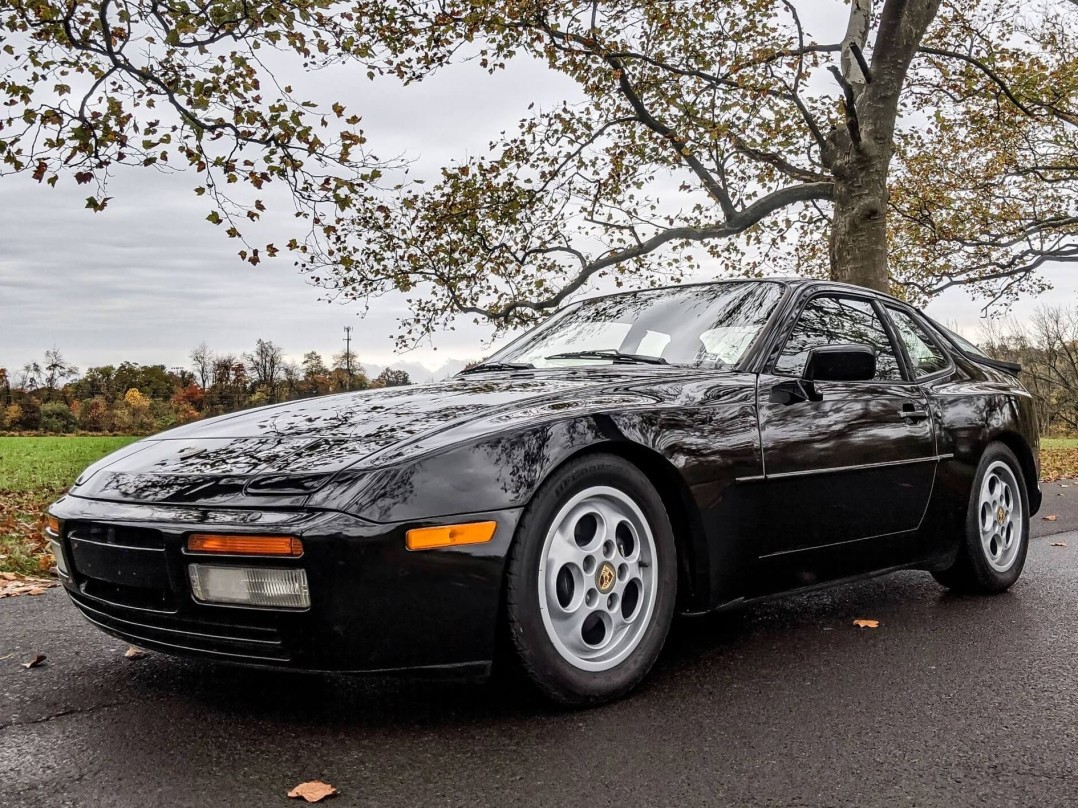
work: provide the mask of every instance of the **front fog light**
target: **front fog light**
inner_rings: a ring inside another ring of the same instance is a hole
[[[55,559],[55,564],[57,569],[60,574],[66,577],[70,577],[66,564],[62,548],[59,543],[54,540],[49,542],[50,549]]]
[[[274,569],[192,564],[188,568],[193,595],[197,601],[209,603],[234,604],[280,608],[309,608],[310,602],[306,572],[302,569]]]

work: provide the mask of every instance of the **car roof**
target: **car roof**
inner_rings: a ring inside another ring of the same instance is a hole
[[[824,279],[808,278],[792,276],[769,276],[758,278],[726,278],[707,281],[696,281],[691,283],[671,284],[663,286],[624,290],[591,296],[567,303],[569,305],[616,296],[666,290],[675,290],[732,283],[743,283],[768,282],[782,284],[791,289],[799,289],[807,287],[845,292],[852,292],[903,305],[908,305],[894,296],[852,284]]]

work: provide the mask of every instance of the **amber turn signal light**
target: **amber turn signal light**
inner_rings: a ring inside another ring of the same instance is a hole
[[[187,541],[188,552],[242,555],[279,556],[297,557],[303,555],[303,545],[299,538],[284,536],[219,535],[214,534],[192,534]]]
[[[47,514],[45,520],[45,529],[56,536],[60,536],[60,525],[59,521],[56,517]]]
[[[496,521],[481,522],[413,529],[406,532],[406,545],[409,550],[421,550],[489,542],[493,537],[496,527]]]

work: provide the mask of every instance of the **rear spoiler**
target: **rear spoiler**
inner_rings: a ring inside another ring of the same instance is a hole
[[[1022,370],[1022,366],[1017,363],[994,359],[970,353],[965,351],[961,351],[963,356],[975,362],[1007,373],[1017,378]]]

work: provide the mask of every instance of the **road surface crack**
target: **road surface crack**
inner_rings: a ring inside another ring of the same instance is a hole
[[[0,724],[0,731],[15,727],[28,726],[44,723],[74,715],[86,714],[95,712],[120,706],[123,702],[113,702],[109,703],[96,705],[90,707],[74,708],[53,713],[33,719],[12,721],[4,724]]]

